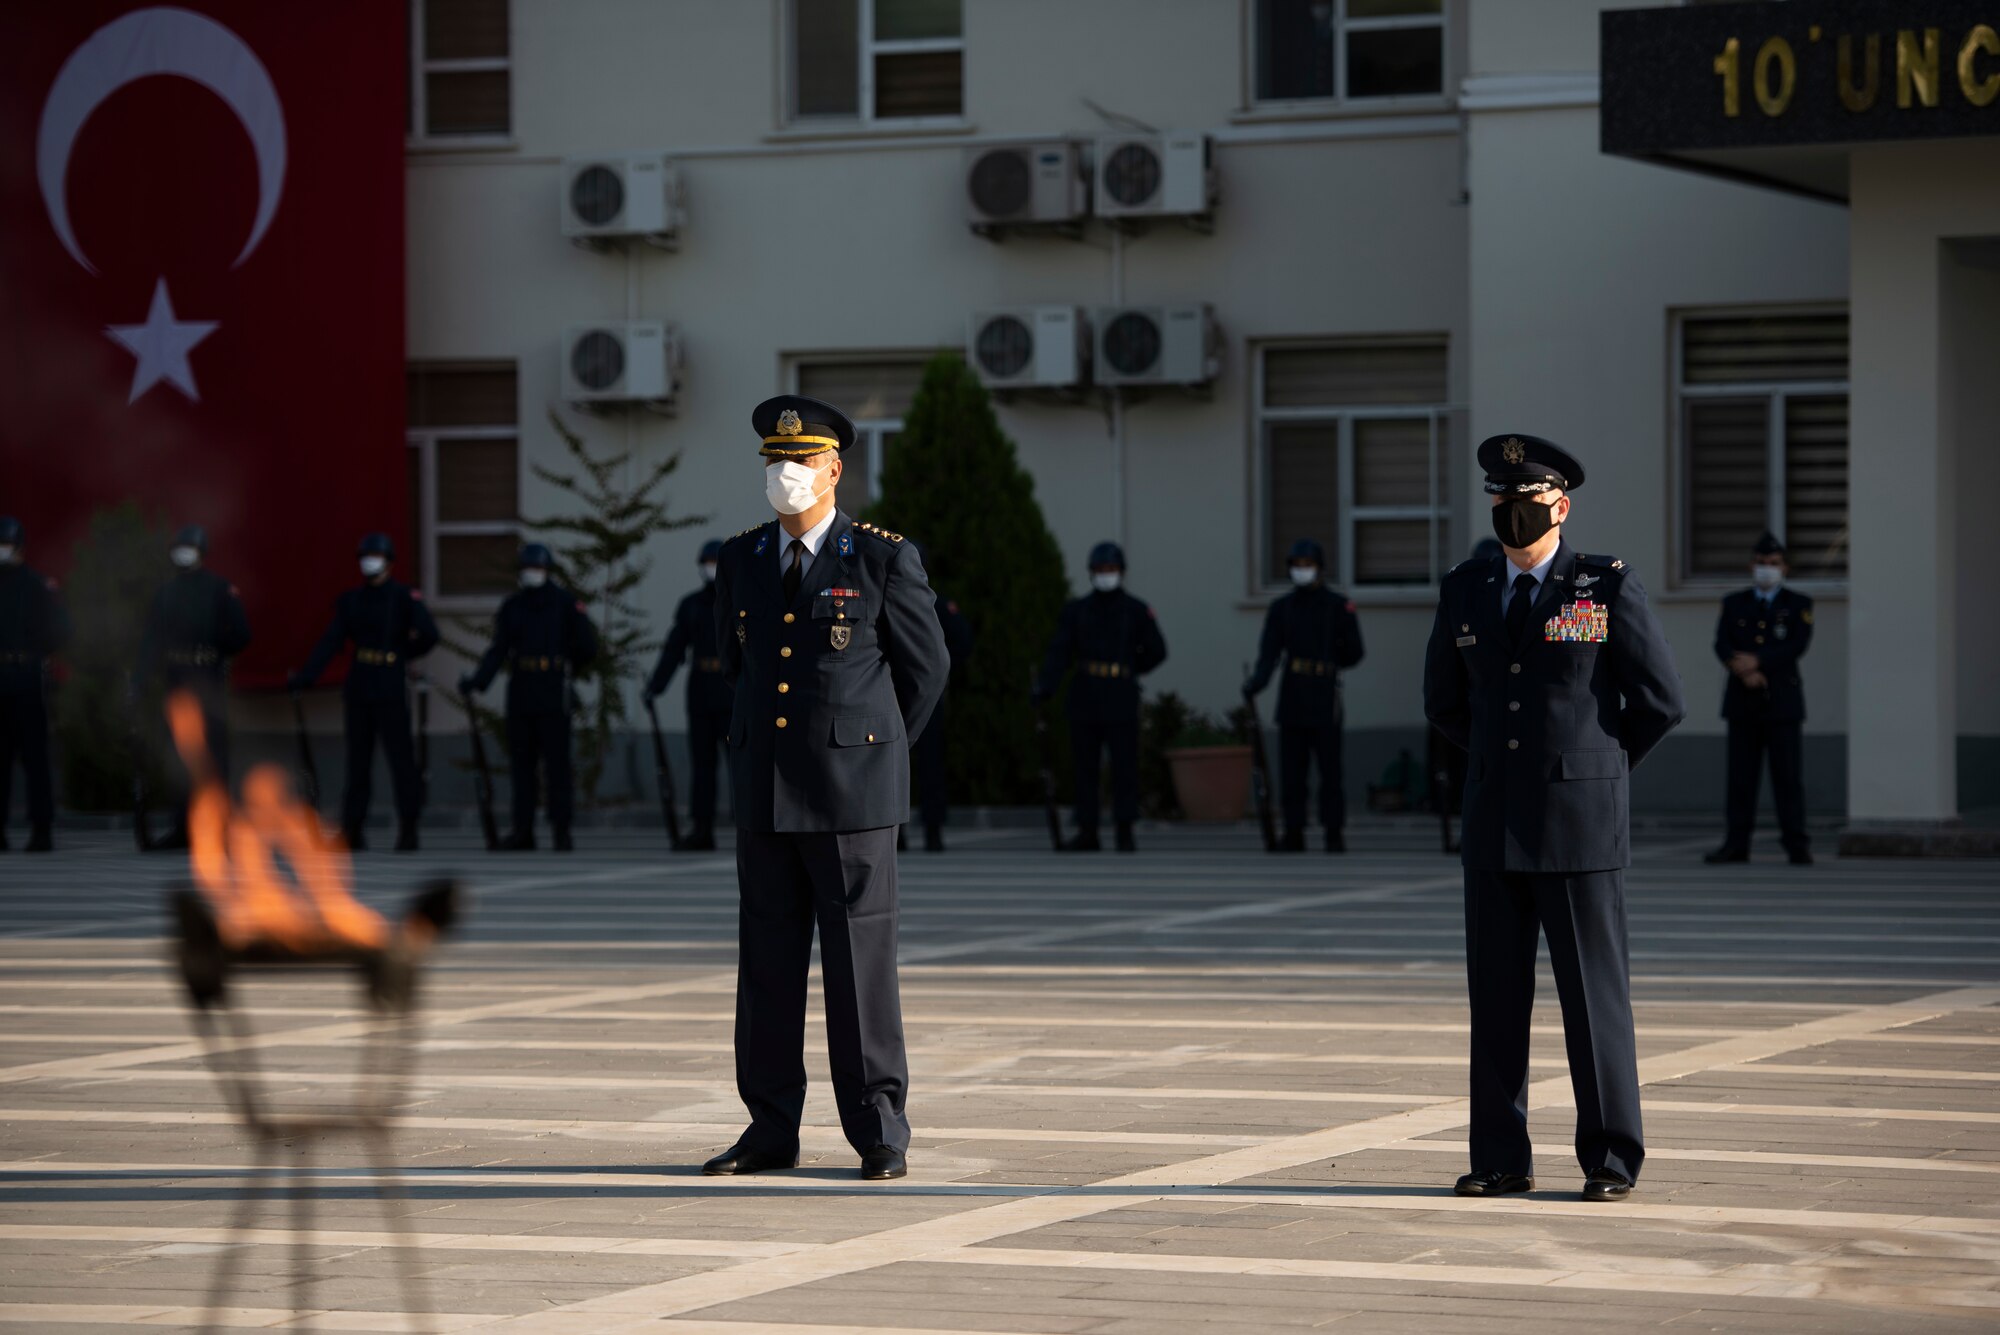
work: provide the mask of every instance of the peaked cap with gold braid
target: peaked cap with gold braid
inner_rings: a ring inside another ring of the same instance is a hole
[[[780,395],[760,403],[753,412],[753,426],[762,441],[759,453],[769,458],[788,459],[804,458],[831,450],[845,450],[855,442],[855,428],[847,417],[831,405],[816,399],[795,395]]]

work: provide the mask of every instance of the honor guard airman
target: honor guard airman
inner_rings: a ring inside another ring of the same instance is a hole
[[[943,830],[948,814],[948,783],[946,759],[947,716],[950,708],[950,688],[915,743],[912,755],[920,815],[924,830],[924,847],[927,852],[944,852]],[[955,601],[937,593],[934,607],[948,649],[950,680],[956,681],[971,652],[974,633],[970,622]],[[899,850],[903,844],[899,833]]]
[[[302,669],[292,674],[287,685],[295,692],[313,684],[344,645],[353,644],[353,656],[342,688],[346,760],[341,826],[347,845],[356,851],[365,847],[364,830],[371,793],[374,745],[379,737],[390,774],[398,819],[397,852],[417,851],[422,796],[408,695],[408,673],[412,663],[430,652],[439,640],[438,628],[419,591],[390,578],[395,547],[387,534],[377,532],[363,537],[357,553],[362,583],[338,595],[330,623]]]
[[[571,675],[596,660],[599,639],[580,599],[553,580],[554,557],[545,544],[526,543],[517,559],[520,587],[504,600],[496,616],[493,639],[475,670],[459,678],[461,696],[483,692],[503,666],[507,669],[506,726],[510,768],[511,830],[500,846],[504,851],[532,851],[536,845],[534,830],[538,770],[544,786],[555,851],[572,851],[573,779],[571,748]]]
[[[685,692],[691,772],[690,809],[693,829],[681,845],[683,851],[703,851],[716,849],[714,830],[718,788],[718,752],[723,748],[733,704],[733,690],[725,678],[717,633],[715,577],[722,543],[712,539],[701,546],[697,561],[703,583],[683,598],[674,615],[673,625],[643,692],[650,701],[664,692],[682,662],[692,658]]]
[[[168,690],[189,688],[203,709],[207,747],[216,770],[226,780],[229,770],[229,737],[226,712],[226,686],[229,661],[248,647],[252,635],[238,588],[206,567],[209,543],[205,527],[189,524],[176,534],[168,554],[175,569],[151,603],[141,645],[138,678],[160,678]],[[185,806],[168,837],[149,846],[160,851],[187,847]]]
[[[1052,697],[1065,675],[1072,672],[1067,703],[1074,773],[1076,835],[1066,847],[1073,851],[1098,851],[1100,754],[1109,753],[1117,850],[1135,851],[1133,826],[1138,814],[1137,772],[1140,713],[1139,677],[1156,669],[1166,658],[1167,648],[1151,607],[1122,589],[1126,563],[1121,547],[1110,541],[1097,544],[1088,556],[1092,592],[1065,604],[1033,694],[1037,705]]]
[[[11,809],[11,786],[14,764],[18,760],[24,773],[29,834],[24,851],[45,853],[53,848],[54,798],[50,759],[47,668],[49,658],[65,644],[70,633],[67,613],[55,579],[43,576],[25,563],[26,530],[17,518],[0,516],[0,852],[9,849],[5,828]]]
[[[1681,684],[1665,637],[1635,574],[1616,558],[1576,551],[1561,534],[1585,471],[1572,455],[1538,436],[1506,435],[1486,439],[1477,450],[1503,555],[1461,564],[1446,575],[1425,659],[1426,714],[1451,742],[1469,752],[1462,835],[1470,1011],[1470,1172],[1457,1181],[1459,1196],[1495,1196],[1531,1190],[1533,1169],[1527,1121],[1529,1042],[1538,935],[1545,933],[1558,991],[1577,1115],[1576,1152],[1586,1176],[1585,1201],[1622,1201],[1638,1179],[1644,1152],[1631,1004],[1623,870],[1629,863],[1628,774],[1685,715]]]
[[[909,815],[909,740],[921,734],[944,689],[949,659],[921,556],[900,535],[855,522],[837,507],[836,490],[855,428],[839,410],[815,399],[786,395],[761,403],[751,416],[763,459],[765,497],[778,516],[724,543],[716,583],[717,638],[735,696],[729,732],[740,907],[735,1049],[737,1084],[751,1121],[735,1145],[703,1165],[710,1176],[795,1167],[807,1082],[803,1057],[808,977],[817,923],[832,1084],[843,1129],[870,1181],[904,1176],[911,1129],[906,1111],[908,1073],[897,978],[896,832]]]
[[[1342,780],[1343,711],[1338,673],[1359,663],[1364,652],[1355,603],[1323,582],[1324,552],[1318,541],[1301,537],[1290,547],[1287,573],[1295,588],[1272,603],[1265,619],[1256,666],[1242,687],[1246,696],[1260,694],[1275,673],[1283,673],[1277,710],[1284,830],[1277,851],[1304,851],[1309,766],[1318,765],[1319,807],[1328,852],[1344,851],[1344,792]]]
[[[1783,846],[1794,866],[1813,863],[1805,827],[1802,767],[1802,726],[1806,710],[1798,663],[1811,644],[1814,618],[1813,598],[1783,586],[1789,570],[1784,545],[1768,530],[1753,547],[1750,569],[1754,587],[1733,593],[1723,599],[1713,650],[1730,674],[1724,690],[1722,713],[1727,725],[1726,835],[1723,844],[1704,858],[1710,864],[1748,861],[1764,755],[1769,757],[1774,803]]]

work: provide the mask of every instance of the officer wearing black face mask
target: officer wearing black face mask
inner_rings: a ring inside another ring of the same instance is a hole
[[[1724,598],[1714,641],[1714,654],[1730,670],[1722,711],[1728,727],[1727,830],[1723,845],[1704,857],[1709,864],[1748,862],[1763,756],[1769,754],[1774,802],[1783,844],[1793,865],[1811,865],[1812,859],[1804,823],[1801,737],[1805,706],[1798,663],[1811,644],[1814,615],[1812,598],[1782,586],[1788,570],[1784,545],[1768,530],[1753,547],[1751,566],[1753,586]]]
[[[0,516],[0,852],[8,848],[4,827],[9,813],[12,770],[17,756],[24,770],[30,834],[26,852],[51,852],[54,806],[49,747],[46,674],[48,660],[69,638],[69,620],[55,580],[41,575],[24,562],[26,534],[21,522],[10,516]]]
[[[176,570],[157,592],[147,617],[135,682],[157,674],[168,690],[189,689],[203,709],[206,745],[217,773],[227,779],[229,764],[229,735],[226,725],[226,687],[229,660],[243,651],[250,643],[250,627],[238,589],[226,579],[206,568],[209,536],[201,525],[187,525],[177,533],[168,554]],[[169,836],[150,845],[155,851],[187,848],[185,809]]]
[[[1442,733],[1469,754],[1462,834],[1471,1023],[1471,1171],[1457,1181],[1457,1194],[1478,1197],[1525,1192],[1533,1187],[1526,1090],[1538,935],[1546,934],[1561,1007],[1577,1114],[1576,1150],[1586,1176],[1585,1201],[1618,1201],[1630,1194],[1644,1156],[1629,979],[1622,869],[1629,864],[1628,773],[1685,715],[1680,683],[1668,644],[1637,579],[1619,559],[1577,552],[1560,533],[1585,472],[1574,456],[1538,436],[1491,437],[1478,447],[1503,555],[1463,563],[1446,576],[1425,659],[1425,713]]]
[[[703,544],[697,556],[703,584],[681,600],[671,629],[643,692],[649,701],[663,693],[683,661],[691,656],[690,673],[685,691],[691,768],[690,811],[693,829],[681,846],[684,851],[713,851],[716,847],[714,832],[718,785],[718,754],[726,741],[734,698],[733,688],[724,675],[717,630],[715,580],[722,543],[714,539]]]

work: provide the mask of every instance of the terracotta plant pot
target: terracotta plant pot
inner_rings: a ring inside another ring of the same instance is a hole
[[[1247,808],[1252,766],[1252,749],[1247,745],[1171,748],[1165,751],[1179,803],[1187,820],[1216,822],[1241,820]]]

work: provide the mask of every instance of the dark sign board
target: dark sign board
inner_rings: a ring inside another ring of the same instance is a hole
[[[1657,9],[1604,11],[1601,15],[1601,146],[1606,153],[1643,157],[1683,152],[2000,134],[2000,0],[1793,0],[1789,3],[1704,4]]]

